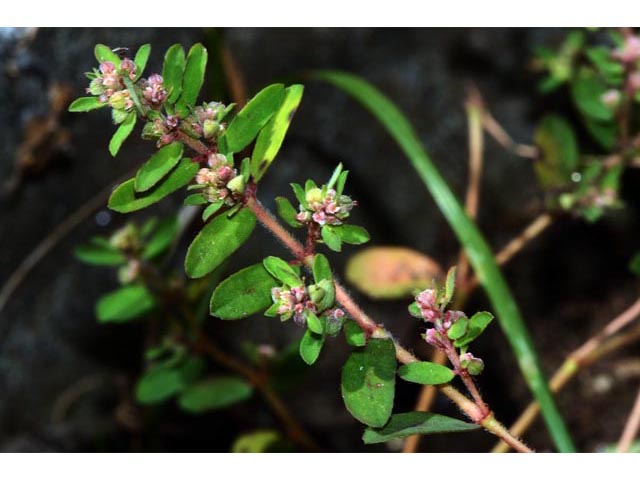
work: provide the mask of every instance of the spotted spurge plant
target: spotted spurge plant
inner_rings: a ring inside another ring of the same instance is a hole
[[[187,250],[184,263],[185,274],[196,283],[212,274],[249,239],[258,222],[289,250],[289,258],[267,257],[260,263],[243,268],[217,284],[209,303],[209,314],[221,320],[236,321],[258,314],[293,322],[291,328],[300,328],[299,355],[306,364],[315,364],[328,340],[342,333],[352,350],[342,369],[341,393],[347,410],[365,426],[364,443],[378,443],[410,435],[473,430],[481,426],[520,451],[531,451],[497,421],[476,387],[474,378],[482,372],[484,362],[469,351],[470,345],[492,321],[492,315],[484,311],[468,317],[465,313],[447,309],[455,290],[455,269],[450,270],[444,285],[417,292],[408,312],[426,323],[425,341],[446,353],[453,368],[419,360],[400,345],[389,332],[365,313],[336,279],[327,256],[317,250],[341,251],[343,244],[360,245],[370,240],[366,229],[350,224],[350,212],[358,203],[347,194],[347,171],[339,164],[326,183],[306,182],[292,185],[296,206],[283,196],[276,199],[279,215],[285,224],[306,234],[301,243],[257,200],[258,187],[277,156],[303,94],[303,85],[271,84],[256,94],[241,110],[215,101],[198,103],[207,63],[207,50],[198,43],[185,54],[183,47],[175,44],[166,52],[162,72],[142,77],[151,48],[144,44],[132,59],[120,57],[104,44],[94,48],[99,67],[89,74],[88,96],[75,100],[69,108],[74,113],[108,108],[117,127],[108,147],[114,157],[138,123],[142,123],[142,137],[154,141],[156,150],[133,177],[115,188],[109,200],[109,207],[119,213],[139,211],[178,191],[185,192],[185,205],[201,206],[203,226]],[[98,302],[98,317],[103,321],[125,321],[155,309],[161,311],[175,304],[159,305],[152,292],[158,288],[171,291],[176,282],[158,286],[151,262],[175,241],[175,222],[161,225],[127,226],[109,239],[95,239],[77,254],[86,261],[118,266],[124,287]],[[179,345],[163,344],[149,353],[150,359],[163,359],[138,386],[138,396],[149,402],[181,392],[180,403],[193,412],[247,398],[252,376],[247,384],[190,386],[201,367]],[[424,412],[393,413],[397,376],[405,381],[436,386],[461,409],[471,422]],[[471,399],[451,385],[459,376]]]

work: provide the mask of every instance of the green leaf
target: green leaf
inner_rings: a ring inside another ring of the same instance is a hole
[[[231,448],[231,453],[258,453],[275,452],[274,447],[276,448],[283,443],[283,439],[277,431],[271,430],[259,430],[249,433],[240,435],[234,442]]]
[[[75,256],[80,260],[85,263],[98,266],[118,266],[126,263],[126,259],[122,253],[109,245],[108,241],[100,242],[98,238],[93,238],[88,244],[78,246],[74,251]]]
[[[183,391],[178,402],[181,409],[191,413],[198,413],[225,408],[248,399],[252,395],[253,387],[241,378],[233,376],[224,376],[203,381],[190,386]]]
[[[396,141],[407,156],[435,200],[440,209],[464,247],[473,268],[485,288],[502,327],[516,356],[521,370],[529,387],[532,391],[541,408],[542,415],[559,450],[565,452],[576,451],[565,424],[557,408],[540,367],[539,361],[526,326],[508,286],[495,261],[493,253],[477,227],[465,213],[463,208],[425,151],[418,136],[406,118],[395,105],[370,84],[356,76],[341,72],[324,71],[313,74],[316,79],[328,82],[350,94],[374,115],[384,126]]]
[[[278,110],[260,132],[256,141],[251,160],[251,173],[256,183],[260,180],[272,163],[280,149],[290,124],[297,109],[301,101],[304,89],[303,85],[292,85],[284,90],[284,97]]]
[[[344,224],[343,225],[333,226],[331,227],[334,231],[340,238],[342,242],[349,244],[358,245],[363,244],[369,241],[370,239],[369,233],[362,227],[354,225]]]
[[[155,300],[149,291],[142,285],[130,285],[114,291],[101,297],[96,305],[96,312],[98,319],[101,323],[121,323],[129,321],[151,311],[156,305]]]
[[[300,228],[302,225],[296,218],[297,211],[295,209],[288,199],[284,197],[276,197],[277,210],[280,217],[289,225],[294,228]]]
[[[173,241],[178,231],[178,222],[177,217],[173,216],[160,221],[153,235],[146,244],[143,253],[143,259],[150,259],[154,258],[169,248]]]
[[[210,303],[210,314],[223,320],[235,320],[245,318],[256,313],[263,311],[273,303],[271,296],[271,289],[280,286],[262,264],[256,264],[238,271],[219,284],[213,293]]]
[[[134,81],[138,80],[142,75],[146,66],[151,50],[151,44],[144,44],[138,49],[134,58],[134,62],[136,66],[136,75]]]
[[[309,331],[315,334],[322,335],[326,332],[324,332],[325,329],[323,321],[319,318],[311,311],[307,310],[305,313],[305,317]]]
[[[371,338],[364,348],[354,350],[349,357],[343,368],[341,385],[342,395],[347,409],[357,420],[372,427],[381,427],[386,424],[392,412],[395,390],[395,379],[396,365],[395,348],[392,340]]]
[[[148,405],[160,403],[171,398],[184,389],[184,381],[181,372],[178,370],[170,368],[159,367],[151,370],[146,373],[141,377],[136,386],[136,397],[139,403]]]
[[[347,320],[344,324],[343,328],[346,341],[349,345],[357,347],[361,347],[366,345],[366,335],[357,323],[353,320]]]
[[[150,189],[154,186],[171,171],[180,160],[182,156],[183,146],[182,142],[174,142],[162,147],[145,162],[138,171],[135,178],[135,188],[137,192],[144,192]]]
[[[591,136],[600,146],[606,150],[612,150],[616,145],[618,137],[618,126],[612,122],[600,122],[584,116],[583,122],[587,130]]]
[[[587,56],[608,82],[619,85],[622,83],[623,79],[624,68],[621,63],[612,58],[610,49],[603,46],[597,46],[595,47],[587,48],[585,52]]]
[[[407,437],[413,435],[424,435],[438,433],[442,433],[463,432],[476,430],[480,427],[475,424],[469,423],[453,418],[437,414],[426,412],[410,412],[392,415],[387,425],[380,429],[367,428],[364,433],[362,439],[365,444],[373,444],[387,442],[394,439]]]
[[[455,373],[450,369],[440,364],[429,362],[414,362],[401,366],[398,370],[398,375],[404,380],[410,382],[426,385],[436,385],[448,383],[455,377]]]
[[[198,43],[192,46],[187,56],[182,83],[182,92],[175,109],[182,115],[186,115],[190,107],[194,106],[204,82],[204,78],[208,56],[206,48],[202,44]]]
[[[640,252],[637,252],[632,258],[629,263],[628,267],[631,272],[637,276],[640,276]]]
[[[562,187],[571,181],[571,174],[578,168],[579,154],[577,141],[571,125],[561,117],[554,115],[547,115],[542,119],[537,128],[533,140],[542,153],[541,158],[537,159],[534,164],[535,171],[542,186],[548,188]]]
[[[463,347],[469,344],[479,336],[487,327],[490,324],[494,317],[490,312],[483,311],[475,313],[469,320],[469,324],[468,329],[465,335],[454,342],[454,347]]]
[[[455,291],[456,273],[456,266],[450,268],[447,274],[445,285],[445,294],[444,298],[443,305],[444,306],[450,303],[453,297]]]
[[[452,325],[447,334],[450,339],[455,340],[459,339],[464,336],[467,330],[469,324],[469,320],[465,317],[461,317]]]
[[[123,143],[128,137],[132,132],[136,124],[137,116],[135,112],[130,112],[126,118],[120,125],[112,137],[109,144],[109,151],[111,155],[115,157]]]
[[[269,256],[263,260],[264,266],[270,274],[287,286],[294,287],[302,285],[303,283],[299,276],[287,262],[275,256]]]
[[[234,216],[230,218],[226,215],[221,215],[215,218],[202,229],[190,245],[185,258],[185,271],[190,278],[201,278],[215,269],[247,240],[255,227],[256,217],[250,210],[243,208]]]
[[[116,68],[119,68],[121,61],[120,57],[109,47],[105,45],[101,44],[97,44],[94,49],[94,53],[96,58],[99,63],[105,62],[109,62],[113,63]]]
[[[317,360],[321,351],[324,341],[324,336],[316,334],[307,329],[300,342],[299,350],[300,356],[306,364],[313,365]]]
[[[224,200],[220,200],[213,203],[212,203],[205,208],[202,214],[202,220],[205,222],[214,214],[224,205]]]
[[[184,158],[172,172],[152,189],[142,195],[136,194],[134,186],[135,178],[129,179],[116,188],[109,199],[109,208],[120,213],[128,213],[145,208],[159,201],[168,195],[188,184],[196,174],[199,168],[199,164],[192,162],[191,159]]]
[[[326,225],[321,228],[321,236],[325,244],[333,251],[340,252],[342,243],[341,238],[336,231],[335,227]]]
[[[318,283],[323,280],[333,281],[333,278],[331,268],[327,258],[322,254],[316,254],[314,258],[313,265],[313,274],[315,283]]]
[[[167,102],[173,105],[179,98],[182,91],[182,84],[184,71],[186,63],[184,48],[178,44],[173,44],[167,51],[165,55],[162,74],[164,88],[168,91]]]
[[[239,152],[254,140],[259,131],[264,127],[281,105],[285,95],[284,85],[280,84],[275,84],[267,87],[262,90],[254,97],[246,105],[231,122],[222,136],[224,138],[228,152]]]
[[[196,206],[206,204],[208,203],[208,200],[204,197],[202,193],[196,193],[188,196],[187,196],[183,202],[183,205],[188,206]]]
[[[339,163],[337,167],[334,170],[330,179],[327,183],[327,188],[330,189],[334,188],[334,187],[340,178],[340,177],[342,173],[343,167],[342,163]]]
[[[93,110],[105,107],[107,104],[100,101],[98,97],[80,97],[73,101],[68,108],[68,112],[84,112]]]
[[[571,84],[571,93],[574,102],[582,114],[593,119],[601,121],[609,121],[613,119],[614,111],[603,103],[602,96],[607,90],[606,84],[590,69],[582,68]]]

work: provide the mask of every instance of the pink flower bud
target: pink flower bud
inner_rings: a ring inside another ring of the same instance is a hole
[[[130,80],[134,80],[136,75],[137,67],[135,63],[130,59],[129,58],[125,58],[121,61],[120,66],[120,70],[127,73],[130,79]]]
[[[196,176],[196,183],[202,185],[210,183],[210,181],[212,177],[212,173],[210,169],[206,168],[201,168],[198,172]]]
[[[630,36],[626,37],[625,40],[624,45],[619,49],[614,52],[614,57],[626,63],[633,63],[637,61],[640,57],[640,38],[631,34]]]
[[[321,211],[313,213],[312,218],[315,222],[322,226],[323,225],[325,225],[327,221],[327,217],[324,211]]]
[[[219,166],[226,165],[230,164],[229,163],[225,155],[217,153],[213,153],[209,155],[208,159],[208,163],[211,168],[215,168]]]
[[[426,342],[436,348],[442,348],[443,346],[440,335],[435,328],[431,328],[426,331],[424,337]]]
[[[602,94],[600,98],[603,104],[610,108],[615,108],[618,104],[620,100],[621,96],[619,90],[611,89]]]

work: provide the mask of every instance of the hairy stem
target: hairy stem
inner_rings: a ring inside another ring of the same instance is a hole
[[[494,419],[485,425],[484,422],[492,416],[489,410],[486,412],[448,383],[437,388],[453,401],[470,419],[507,442],[519,451],[524,452],[531,452],[532,450],[512,435]],[[367,334],[376,338],[388,338],[393,340],[396,351],[396,357],[399,362],[405,364],[419,361],[415,356],[401,346],[383,326],[377,324],[361,309],[340,284],[336,281],[336,300]],[[278,222],[271,213],[266,210],[254,196],[250,195],[246,199],[246,206],[253,212],[260,223],[268,230],[284,245],[289,249],[291,253],[307,267],[312,267],[314,255],[307,256],[303,245],[299,242],[284,228]]]

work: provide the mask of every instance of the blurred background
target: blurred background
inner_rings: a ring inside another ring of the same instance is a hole
[[[493,115],[517,141],[530,144],[536,120],[549,110],[572,117],[569,100],[560,94],[542,97],[536,90],[537,75],[529,68],[534,45],[556,46],[567,32],[556,29],[152,29],[5,29],[0,30],[0,177],[4,183],[0,200],[0,284],[19,280],[0,304],[0,451],[228,451],[240,433],[279,427],[258,396],[226,410],[193,417],[169,403],[156,407],[138,406],[131,393],[144,365],[144,325],[98,325],[93,308],[98,297],[118,286],[115,272],[83,265],[74,258],[72,249],[96,234],[107,235],[130,218],[105,209],[109,190],[152,152],[154,147],[133,135],[115,159],[106,149],[114,128],[107,113],[66,114],[66,102],[84,94],[86,72],[95,67],[94,44],[135,48],[148,42],[153,48],[147,71],[159,71],[165,50],[172,44],[203,42],[210,51],[205,98],[228,101],[241,88],[250,96],[268,83],[293,80],[308,68],[341,69],[361,75],[382,90],[409,116],[435,163],[461,199],[467,184],[467,127],[464,106],[470,84],[478,88]],[[259,196],[271,208],[276,195],[292,196],[288,183],[312,178],[324,182],[339,161],[350,170],[348,191],[359,203],[353,222],[369,229],[373,245],[402,245],[422,251],[447,268],[456,262],[459,244],[405,157],[383,130],[366,112],[343,94],[322,84],[308,84],[278,162],[261,184]],[[565,356],[637,298],[637,282],[626,267],[638,247],[640,173],[636,168],[623,175],[622,197],[628,207],[611,212],[595,225],[567,216],[560,219],[507,265],[505,272],[533,336],[547,375],[560,365]],[[583,372],[557,398],[579,449],[593,452],[602,444],[616,441],[631,407],[640,377],[639,346],[627,347]],[[292,412],[326,452],[395,451],[399,445],[364,446],[360,439],[362,428],[344,409],[339,387],[340,369],[349,351],[340,337],[327,344],[319,361],[298,377],[283,397]],[[487,137],[479,219],[480,228],[496,251],[522,230],[545,206],[530,161],[512,155]],[[477,343],[474,353],[484,359],[486,368],[479,381],[484,396],[502,422],[511,423],[531,399],[509,347],[496,322]],[[294,324],[261,318],[226,323],[210,318],[207,328],[226,350],[238,352],[246,339],[283,349],[303,334]],[[369,313],[420,354],[430,355],[420,339],[420,324],[406,314],[406,301],[376,302],[354,293]],[[424,438],[422,451],[486,451],[495,443],[489,434],[480,432]],[[228,264],[228,274],[283,249],[260,231]],[[183,197],[175,194],[151,209],[132,215],[136,220],[176,212]],[[402,383],[397,392],[396,411],[409,411],[415,404],[420,386]],[[540,420],[525,437],[538,451],[553,448]],[[48,251],[23,276],[19,266],[44,241]],[[342,254],[329,256],[339,274],[359,247],[347,247]],[[479,289],[470,300],[467,312],[491,308]],[[454,416],[459,415],[445,397],[438,397],[433,410]],[[174,259],[178,270],[192,231]]]

